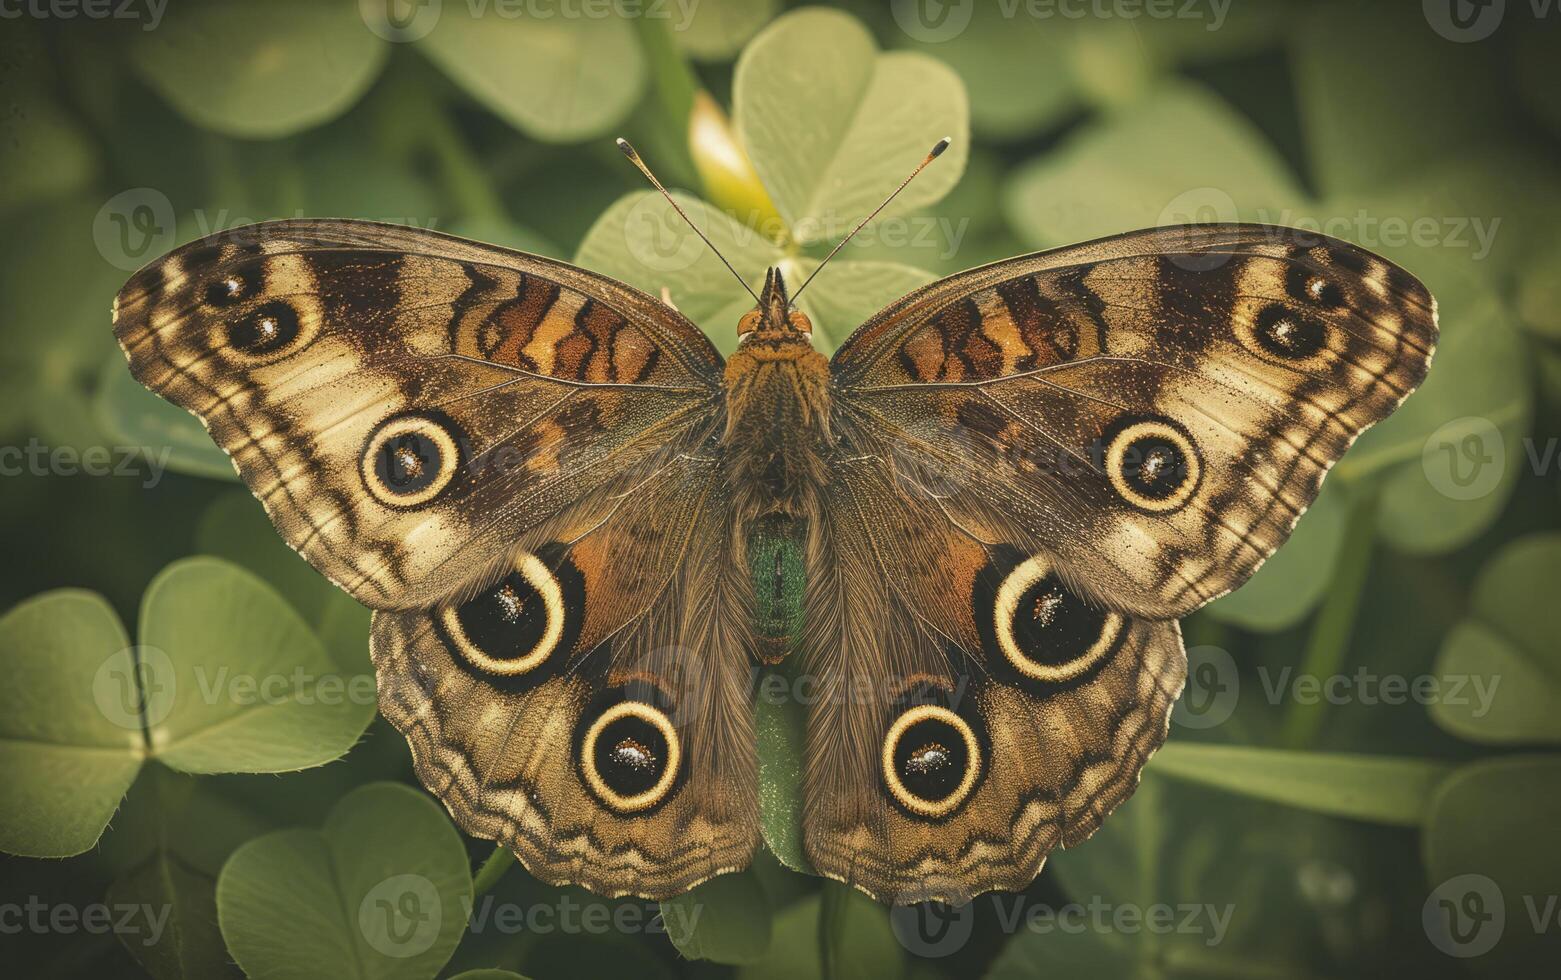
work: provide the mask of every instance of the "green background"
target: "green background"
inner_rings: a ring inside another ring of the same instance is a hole
[[[419,3],[343,0],[171,3],[166,8],[36,5],[7,20],[0,55],[0,490],[8,545],[0,588],[0,949],[16,975],[313,976],[589,975],[1262,977],[1552,975],[1561,958],[1561,533],[1561,12],[1512,2],[1492,20],[1467,4],[862,2],[831,9],[737,0]],[[628,136],[751,284],[775,263],[795,282],[945,134],[955,143],[803,298],[825,348],[908,288],[986,261],[1160,223],[1243,218],[1324,230],[1388,256],[1424,280],[1440,301],[1442,344],[1423,390],[1347,454],[1286,548],[1245,587],[1186,620],[1191,686],[1138,794],[1089,842],[1056,856],[1023,896],[982,897],[966,910],[888,911],[802,869],[795,823],[796,709],[760,704],[767,850],[750,869],[662,907],[543,886],[457,831],[412,775],[404,741],[372,711],[365,614],[287,551],[196,422],[133,383],[108,330],[111,298],[132,270],[177,244],[248,221],[297,215],[359,217],[416,224],[579,262],[670,297],[729,351],[747,296],[612,148]],[[165,915],[155,943],[144,918],[118,929],[85,927],[96,905]],[[1067,931],[1034,914],[1073,903],[1106,911]],[[284,679],[281,697],[257,702],[227,682],[238,676]]]

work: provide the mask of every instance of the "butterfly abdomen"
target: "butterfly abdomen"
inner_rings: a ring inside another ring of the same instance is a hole
[[[772,514],[754,523],[747,534],[747,563],[752,586],[753,604],[752,624],[760,658],[767,663],[775,663],[785,658],[801,635],[806,582],[805,549],[806,526],[799,520],[781,514]]]

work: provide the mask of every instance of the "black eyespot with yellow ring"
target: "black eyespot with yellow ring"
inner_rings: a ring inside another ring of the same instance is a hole
[[[576,567],[555,547],[545,547],[536,552],[518,552],[503,578],[466,601],[441,608],[434,613],[435,627],[456,660],[486,680],[510,690],[527,689],[558,673],[572,651],[579,634],[584,601],[584,579]]]
[[[987,750],[979,717],[958,711],[955,695],[964,691],[922,684],[898,697],[881,746],[881,776],[890,798],[907,816],[935,822],[952,816],[964,805],[980,782],[985,771]]]
[[[1201,480],[1203,468],[1202,458],[1192,438],[1183,427],[1167,418],[1130,416],[1118,420],[1104,433],[1102,460],[1106,475],[1114,491],[1132,507],[1154,513],[1165,513],[1179,509],[1191,499]]]
[[[593,797],[612,812],[626,817],[652,813],[674,796],[685,780],[685,751],[681,737],[672,721],[673,711],[669,697],[649,684],[635,683],[618,687],[590,703],[580,717],[575,738],[575,759],[580,778]]]
[[[452,420],[442,413],[401,414],[388,419],[375,428],[366,441],[360,460],[360,473],[366,489],[381,503],[394,508],[418,507],[431,502],[452,485],[461,468],[465,454],[465,436]]]
[[[971,602],[985,653],[984,664],[995,679],[1038,693],[1082,682],[1103,665],[1120,646],[1130,627],[1126,616],[1097,607],[1071,590],[1045,556],[1024,557],[1006,548],[977,576]]]

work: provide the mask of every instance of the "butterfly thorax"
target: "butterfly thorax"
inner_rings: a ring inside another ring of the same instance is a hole
[[[828,476],[822,453],[831,440],[828,360],[811,346],[812,325],[804,313],[789,307],[786,289],[778,269],[771,269],[757,306],[739,321],[739,348],[729,359],[725,370],[727,422],[724,438],[735,486],[746,488],[747,517],[776,513],[804,516],[810,512],[816,491]]]

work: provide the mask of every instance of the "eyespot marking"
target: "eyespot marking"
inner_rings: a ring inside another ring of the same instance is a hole
[[[435,415],[409,414],[394,417],[384,422],[369,436],[360,461],[361,476],[367,489],[380,503],[399,508],[420,506],[434,499],[450,485],[459,470],[462,457],[461,441],[453,423]]]
[[[1167,420],[1150,418],[1130,418],[1118,422],[1106,436],[1104,460],[1106,473],[1115,491],[1133,507],[1162,514],[1178,509],[1192,497],[1201,479],[1202,460],[1188,433]]]
[[[1327,340],[1328,332],[1326,325],[1314,317],[1297,313],[1278,303],[1273,303],[1261,308],[1253,322],[1253,335],[1258,345],[1271,354],[1292,361],[1310,358],[1322,350]]]
[[[204,294],[206,304],[215,307],[226,307],[248,297],[252,291],[251,280],[235,271],[208,282]]]
[[[647,811],[668,799],[678,779],[682,765],[682,743],[667,713],[644,700],[625,699],[609,705],[589,723],[579,741],[578,764],[585,783],[596,798],[614,812],[627,815]]]
[[[1019,563],[1005,576],[997,591],[992,613],[996,645],[1010,666],[1025,678],[1048,683],[1066,683],[1088,672],[1115,648],[1127,625],[1123,615],[1094,608],[1065,587],[1049,562],[1039,555]]]
[[[892,797],[911,814],[930,819],[939,819],[952,813],[967,799],[975,786],[982,766],[982,750],[974,730],[967,721],[948,708],[938,704],[916,704],[903,711],[891,724],[883,742],[881,760],[882,776]]]
[[[562,582],[536,555],[523,551],[515,560],[512,571],[497,584],[462,604],[448,606],[439,611],[439,623],[454,651],[483,673],[504,677],[515,677],[533,672],[548,662],[560,649],[567,618]]]
[[[1343,291],[1336,282],[1316,272],[1301,264],[1293,264],[1288,267],[1286,274],[1286,293],[1298,302],[1324,309],[1335,309],[1344,305]]]
[[[298,314],[290,304],[280,301],[273,301],[262,305],[228,325],[227,338],[228,345],[242,355],[252,358],[265,357],[287,349],[295,345],[303,334]]]

